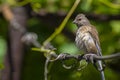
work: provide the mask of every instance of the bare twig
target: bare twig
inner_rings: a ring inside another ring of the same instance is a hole
[[[65,60],[73,58],[79,61],[83,59],[87,59],[85,58],[86,56],[88,60],[91,56],[93,59],[94,60],[104,60],[115,59],[120,58],[120,53],[116,53],[111,55],[102,56],[98,56],[94,54],[90,54],[80,55],[66,55],[69,53],[65,54],[67,53],[63,54],[65,53],[59,55],[55,54],[51,54],[52,57],[57,57],[53,60],[50,61],[63,60]]]
[[[94,56],[94,59],[98,60],[102,60],[115,59],[120,58],[120,53],[113,53],[115,54],[104,56]]]
[[[43,80],[48,80],[48,75],[47,77],[48,72],[48,68],[47,68],[50,60],[49,59],[48,57],[45,62],[44,73],[44,77],[45,79]]]

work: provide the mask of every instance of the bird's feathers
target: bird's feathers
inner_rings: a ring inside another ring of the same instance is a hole
[[[86,47],[86,52],[89,53],[97,53],[98,51],[96,46],[96,42],[95,44],[96,41],[99,46],[99,39],[97,34],[98,34],[95,28],[92,30],[92,28],[88,26],[83,26],[79,28],[76,34],[76,37],[77,35],[75,42],[76,40],[76,45],[81,49],[83,49],[83,47]]]
[[[78,27],[80,29],[77,30],[76,37],[75,41],[77,46],[79,46],[77,47],[85,52],[83,53],[90,54],[88,53],[93,53],[99,56],[102,56],[101,51],[99,40],[98,35],[98,33],[95,27],[91,25],[89,21],[85,16],[86,15],[80,14],[78,14],[74,21],[74,22]],[[94,64],[97,69],[101,72],[101,79],[104,80],[105,80],[104,75],[102,63],[103,62],[99,60],[95,60],[95,63]]]

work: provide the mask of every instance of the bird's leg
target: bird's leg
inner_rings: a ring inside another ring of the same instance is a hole
[[[89,54],[85,54],[83,57],[85,60],[94,64],[94,56],[96,56],[96,54],[90,53]]]
[[[90,53],[92,54],[83,54],[81,55],[80,64],[80,68],[79,66],[78,70],[81,70],[85,68],[88,64],[90,62],[94,64],[94,58],[92,58],[96,55],[94,54]],[[86,64],[83,66],[81,66],[82,62],[82,59],[86,60]]]
[[[94,56],[96,56],[96,54],[90,53],[89,54],[85,54],[83,57],[86,61],[90,62],[94,65],[97,70],[102,71],[104,70],[104,66],[101,70],[98,66],[100,65],[98,64],[97,66],[97,64],[99,60],[94,60]]]

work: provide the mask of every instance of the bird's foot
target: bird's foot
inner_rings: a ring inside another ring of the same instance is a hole
[[[82,57],[87,61],[93,63],[94,63],[94,56],[96,56],[96,54],[86,54]]]
[[[67,56],[71,55],[67,53],[62,53],[59,55],[58,56],[56,59],[56,60],[60,60],[58,59],[62,60],[63,67],[66,69],[71,69],[72,67],[72,65],[69,66],[65,64],[66,55]]]

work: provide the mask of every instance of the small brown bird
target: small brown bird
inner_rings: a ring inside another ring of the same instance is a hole
[[[91,24],[87,18],[86,18],[84,14],[78,14],[73,22],[73,23],[77,25],[78,29],[76,35],[76,39],[75,40],[77,47],[81,50],[86,54],[95,54],[99,56],[102,56],[100,45],[98,34],[98,33],[95,27],[92,25]],[[105,80],[104,74],[103,70],[102,61],[98,60],[99,61],[94,61],[95,68],[96,66],[101,73],[101,76],[102,80]]]

